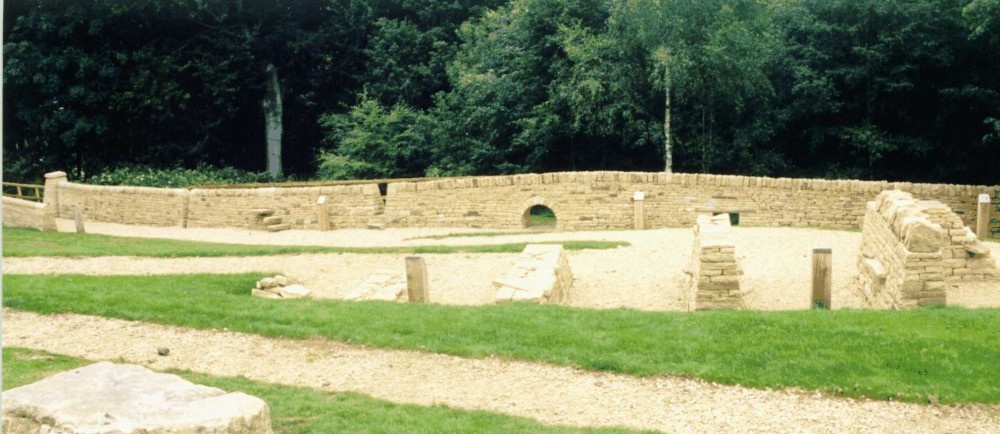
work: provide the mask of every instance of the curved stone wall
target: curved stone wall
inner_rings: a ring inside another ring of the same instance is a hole
[[[691,226],[699,214],[738,213],[738,225],[843,228],[861,228],[866,203],[883,190],[902,189],[924,199],[936,200],[950,207],[969,225],[974,223],[977,194],[991,193],[1000,186],[978,186],[780,178],[694,174],[677,174],[634,172],[562,172],[556,173],[434,179],[411,182],[389,182],[382,196],[378,184],[284,187],[279,185],[257,188],[177,189],[95,186],[71,183],[62,178],[47,179],[46,203],[55,203],[60,217],[71,217],[73,204],[81,204],[88,219],[99,221],[166,226],[219,227],[253,227],[253,214],[266,209],[296,229],[318,229],[319,213],[325,209],[331,228],[362,228],[374,221],[393,227],[449,227],[524,228],[524,212],[534,205],[545,205],[556,213],[558,230],[631,229],[636,221],[633,210],[642,209],[645,228]],[[635,206],[636,192],[642,192],[643,207]],[[317,207],[318,197],[327,196],[326,206]]]

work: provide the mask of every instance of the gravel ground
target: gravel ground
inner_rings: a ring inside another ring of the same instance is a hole
[[[42,316],[32,313],[3,310],[3,345],[33,348],[95,360],[115,360],[145,365],[155,369],[177,368],[224,376],[242,375],[255,380],[337,391],[354,391],[394,402],[476,409],[532,418],[548,424],[583,426],[619,426],[675,432],[1000,432],[1000,405],[931,406],[839,398],[797,390],[758,390],[672,377],[639,378],[495,358],[471,359],[408,351],[378,349],[321,340],[293,341],[215,330],[196,330],[72,314]],[[649,310],[680,310],[684,273],[693,240],[690,229],[523,234],[495,237],[471,236],[436,240],[408,238],[459,232],[446,229],[353,230],[324,232],[288,231],[274,234],[227,229],[154,228],[88,222],[88,233],[254,244],[364,246],[474,244],[564,240],[615,240],[632,242],[632,247],[568,252],[575,279],[569,305],[592,308],[626,307]],[[748,309],[807,309],[812,248],[834,249],[834,308],[862,307],[861,300],[851,287],[860,233],[802,229],[734,228],[737,255],[745,272],[742,280]],[[403,270],[403,255],[322,254],[235,258],[197,258],[163,259],[124,257],[80,258],[4,258],[3,273],[164,274],[274,271],[298,278],[319,297],[340,298],[380,267]],[[432,302],[455,304],[492,303],[491,281],[515,262],[517,254],[424,255],[429,270]],[[949,291],[949,303],[971,306],[1000,306],[1000,288],[995,283],[966,285]],[[156,347],[170,347],[169,357],[156,356]],[[59,221],[62,230],[73,230],[72,221]],[[1000,244],[989,244],[996,256],[1000,256]]]
[[[531,418],[550,425],[613,426],[686,433],[797,432],[838,433],[850,432],[975,433],[1000,432],[1000,405],[935,406],[840,398],[796,390],[759,390],[663,376],[640,378],[496,358],[472,359],[407,351],[375,349],[320,340],[291,341],[217,330],[196,330],[72,314],[44,315],[7,310],[3,312],[3,345],[27,347],[94,360],[114,360],[145,365],[158,370],[176,368],[222,376],[241,375],[254,380],[336,391],[353,391],[396,402],[482,410]],[[171,348],[169,357],[156,356],[156,348],[162,346]]]
[[[689,228],[631,231],[557,232],[500,236],[474,236],[477,230],[437,229],[410,229],[266,232],[229,229],[200,229],[160,228],[88,222],[88,233],[256,244],[351,246],[441,245],[497,244],[528,241],[585,240],[630,241],[631,247],[567,252],[575,280],[568,304],[580,308],[630,308],[644,310],[683,310],[682,295],[686,277],[682,270],[689,260],[694,236]],[[811,253],[814,248],[833,249],[833,308],[864,308],[863,299],[853,286],[861,234],[857,232],[783,228],[733,228],[737,256],[745,273],[740,284],[747,292],[745,299],[747,309],[760,310],[808,309],[810,305]],[[342,298],[378,269],[395,269],[403,273],[405,254],[312,254],[233,258],[147,258],[125,257],[74,258],[4,258],[3,272],[13,274],[46,274],[65,273],[125,275],[242,272],[276,272],[298,279],[319,298]],[[493,303],[492,281],[515,263],[517,254],[453,254],[445,255],[422,255],[427,263],[432,303],[471,305]],[[949,289],[949,303],[974,307],[1000,306],[1000,287],[992,283],[968,283]],[[410,239],[410,238],[468,231],[470,236],[438,239]],[[73,230],[72,221],[59,220],[61,230]],[[1000,257],[1000,244],[986,243],[994,249],[994,257]]]

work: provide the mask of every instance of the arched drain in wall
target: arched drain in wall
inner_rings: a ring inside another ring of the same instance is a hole
[[[526,210],[522,219],[525,228],[536,228],[543,229],[556,227],[557,217],[552,209],[544,205],[534,205]]]

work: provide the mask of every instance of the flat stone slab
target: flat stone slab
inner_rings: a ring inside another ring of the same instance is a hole
[[[406,280],[406,276],[404,272],[390,269],[380,269],[371,275],[360,285],[345,296],[345,300],[362,301],[368,300],[385,301],[404,301],[409,297],[406,293],[407,284]]]
[[[174,375],[157,373],[140,366],[102,362],[54,375],[35,383],[2,392],[3,433],[55,433],[120,434],[132,433],[155,434],[194,433],[217,434],[272,434],[268,405],[263,400],[241,393],[227,393],[220,389],[194,384]]]
[[[528,244],[521,254],[521,260],[503,276],[494,280],[492,284],[496,290],[495,303],[502,303],[522,301],[540,303],[562,303],[567,299],[572,283],[572,273],[564,250],[561,245],[541,244]]]

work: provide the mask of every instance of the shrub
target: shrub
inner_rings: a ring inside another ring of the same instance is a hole
[[[265,172],[258,173],[245,171],[229,167],[218,168],[200,163],[195,169],[187,169],[178,167],[165,169],[146,166],[126,166],[105,170],[88,178],[86,182],[90,184],[103,185],[120,185],[162,187],[186,187],[209,184],[228,184],[261,183],[282,181],[282,178],[274,178]]]

